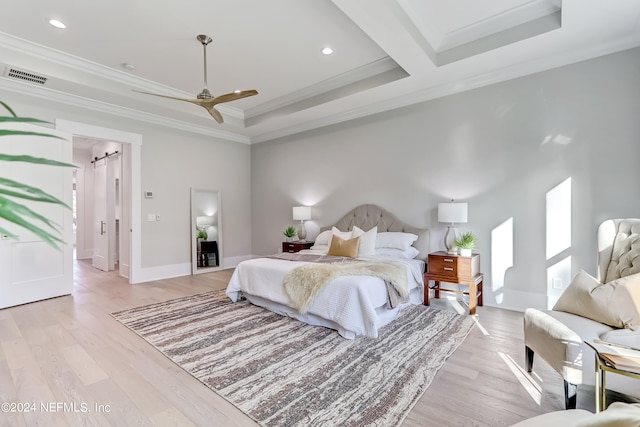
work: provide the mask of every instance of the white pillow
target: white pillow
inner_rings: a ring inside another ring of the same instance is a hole
[[[329,249],[329,245],[315,245],[310,248],[311,250],[321,252],[326,255],[327,254]]]
[[[405,250],[396,249],[392,248],[375,248],[375,254],[377,255],[390,256],[394,257],[403,258],[413,259],[419,254],[419,250],[414,247],[410,247]]]
[[[640,273],[634,274],[603,284],[582,269],[573,279],[558,300],[552,310],[567,312],[591,319],[615,327],[635,330],[640,327]]]
[[[382,232],[377,234],[376,244],[376,248],[392,248],[396,249],[405,250],[409,248],[418,238],[418,236],[412,233],[394,232]]]
[[[352,231],[343,232],[338,229],[334,226],[331,230],[331,238],[329,239],[328,246],[332,245],[331,244],[331,241],[334,235],[338,236],[339,237],[344,240],[348,240],[352,238]]]
[[[322,232],[317,236],[315,240],[314,245],[318,245],[320,246],[324,245],[328,246],[330,243],[332,235],[332,230],[327,230]]]
[[[377,233],[377,226],[366,232],[354,225],[352,233],[352,237],[360,237],[360,242],[359,247],[358,256],[375,256],[375,249]]]

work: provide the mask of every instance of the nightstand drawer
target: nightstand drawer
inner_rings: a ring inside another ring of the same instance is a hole
[[[478,254],[475,254],[470,257],[464,257],[457,255],[451,255],[444,252],[435,252],[428,255],[427,269],[427,273],[440,276],[446,278],[452,279],[452,282],[457,283],[454,279],[458,280],[462,278],[470,279],[476,276],[480,271],[480,259]]]
[[[283,242],[282,245],[282,251],[292,253],[299,252],[300,250],[312,248],[310,247],[313,246],[314,242],[305,242],[295,241],[293,242]]]
[[[458,256],[446,256],[436,255],[430,254],[428,258],[428,273],[434,273],[458,276]]]

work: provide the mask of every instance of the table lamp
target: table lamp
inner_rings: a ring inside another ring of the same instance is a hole
[[[457,239],[458,235],[455,225],[457,223],[467,223],[467,212],[468,208],[467,203],[454,203],[453,199],[448,203],[438,203],[438,221],[441,222],[449,223],[447,231],[444,237],[444,242],[447,253],[456,254],[457,250],[453,242]]]
[[[308,206],[298,206],[293,208],[293,220],[299,220],[300,222],[297,233],[299,241],[304,242],[306,241],[306,228],[303,221],[311,219],[311,208]]]

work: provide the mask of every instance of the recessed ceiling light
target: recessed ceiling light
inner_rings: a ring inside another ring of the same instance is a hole
[[[326,47],[321,50],[321,52],[325,55],[331,55],[333,53],[333,49],[329,47]]]
[[[122,63],[121,66],[125,69],[129,71],[133,71],[135,70],[135,66],[133,64],[127,63]]]
[[[64,29],[66,28],[66,25],[62,22],[58,20],[54,19],[50,19],[49,22],[51,25],[57,28]]]

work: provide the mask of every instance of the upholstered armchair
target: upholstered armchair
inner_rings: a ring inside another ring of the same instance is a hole
[[[524,316],[524,336],[526,367],[528,372],[532,372],[534,354],[545,361],[561,375],[564,381],[565,408],[576,408],[578,384],[595,384],[595,353],[582,341],[598,339],[640,348],[640,219],[612,219],[604,222],[599,226],[597,235],[598,253],[598,277],[594,278],[583,272],[578,274],[560,298],[553,310],[526,309]],[[607,388],[640,398],[640,382],[632,378],[613,374],[607,376]]]

